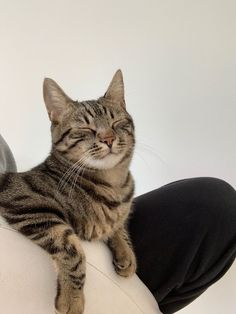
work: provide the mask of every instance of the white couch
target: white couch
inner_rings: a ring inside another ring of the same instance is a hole
[[[13,230],[1,219],[0,222],[0,313],[5,314],[54,314],[54,299],[56,291],[56,275],[50,257],[44,251],[29,240]],[[111,256],[110,252],[104,244],[99,242],[93,243],[84,242],[83,245],[87,259],[87,277],[85,287],[86,305],[84,314],[156,314],[160,313],[157,303],[153,296],[147,288],[136,275],[131,278],[122,278],[116,274],[113,268]]]

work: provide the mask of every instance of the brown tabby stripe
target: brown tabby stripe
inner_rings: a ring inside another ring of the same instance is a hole
[[[33,192],[37,194],[41,194],[41,195],[46,197],[50,197],[51,195],[48,190],[43,189],[43,187],[41,187],[43,184],[39,178],[38,180],[36,176],[35,178],[30,175],[25,175],[23,178],[24,181],[27,185],[29,189]]]
[[[4,217],[9,224],[16,224],[21,222],[25,220],[25,218],[20,217],[16,216],[12,216],[10,217],[4,213]]]
[[[48,234],[47,231],[43,231],[41,232],[40,232],[36,234],[35,234],[29,238],[32,238],[30,239],[36,241],[45,237],[49,235]]]
[[[93,118],[96,116],[91,112],[92,111],[88,108],[87,107],[85,104],[86,103],[80,103],[85,109],[88,114]]]
[[[129,235],[126,233],[121,234],[123,235],[123,239],[127,242],[130,247],[132,247],[132,244],[130,238],[129,240]]]
[[[19,195],[15,197],[14,197],[12,201],[17,202],[25,201],[31,198],[30,197],[29,195]]]
[[[69,275],[70,278],[72,282],[76,287],[76,288],[81,289],[84,284],[85,280],[85,274],[82,274],[78,277],[73,275]]]
[[[104,111],[105,114],[108,115],[108,110],[106,106],[102,105],[102,107]]]
[[[108,115],[110,119],[114,119],[114,115],[112,110],[109,108],[108,109]]]
[[[71,267],[70,271],[73,272],[77,271],[77,270],[79,266],[82,262],[82,260],[80,260],[80,261],[76,263],[73,267]]]
[[[134,124],[132,119],[128,117],[124,118],[130,123],[133,129],[134,129]]]
[[[64,214],[57,208],[47,206],[45,207],[38,207],[40,206],[32,207],[34,206],[19,208],[19,206],[14,205],[14,208],[12,204],[11,205],[11,212],[18,216],[30,215],[33,214],[38,218],[37,214],[50,215],[56,216],[57,217],[65,221],[66,219]]]
[[[54,169],[48,165],[48,160],[46,160],[43,166],[45,169],[42,170],[45,171],[47,174],[48,175],[55,180],[59,182],[63,174],[63,172],[59,171],[57,170],[59,169]]]
[[[68,244],[68,237],[73,234],[73,231],[71,229],[67,229],[64,233],[63,236],[63,240],[62,241],[64,246]]]
[[[59,143],[63,141],[66,136],[69,135],[70,131],[71,133],[72,128],[70,128],[62,134],[59,140],[57,140],[54,144],[54,145],[58,145]]]
[[[57,293],[55,299],[55,307],[58,311],[58,301],[61,294],[61,286],[59,278],[57,280]]]
[[[107,206],[109,208],[114,208],[118,207],[121,203],[118,201],[113,201],[109,200],[105,197],[96,193],[91,187],[92,186],[88,186],[84,184],[83,183],[82,187],[85,192],[97,202],[100,202]]]
[[[64,249],[59,247],[55,245],[55,240],[51,238],[48,239],[44,241],[45,242],[39,244],[40,246],[41,247],[47,251],[48,253],[52,255],[57,254],[63,251]]]
[[[10,177],[11,179],[12,175],[11,173],[7,173],[5,174],[0,176],[1,181],[0,188],[0,192],[1,192],[8,188],[11,182]]]
[[[131,191],[129,191],[127,195],[125,195],[121,202],[117,201],[110,200],[106,198],[106,197],[96,193],[94,189],[90,186],[84,184],[85,182],[85,180],[83,180],[83,183],[82,188],[86,191],[88,195],[94,199],[96,201],[102,203],[108,207],[109,208],[115,208],[119,206],[122,202],[126,203],[127,202],[130,200],[134,192],[134,186],[131,187]]]
[[[72,144],[67,147],[68,151],[69,150],[73,148],[80,142],[84,141],[84,139],[79,139]]]
[[[129,202],[133,196],[134,192],[134,186],[133,184],[130,191],[122,200],[122,202],[125,203]]]
[[[95,100],[96,101],[92,100],[89,100],[85,102],[87,106],[95,112],[93,113],[96,113],[94,109],[96,107],[100,107],[101,104],[99,102]]]
[[[90,124],[90,122],[86,115],[83,116],[83,117],[86,123],[89,124]]]
[[[77,226],[76,219],[75,215],[70,211],[68,211],[67,214],[68,221],[73,230],[76,230]]]
[[[74,257],[78,255],[78,253],[74,245],[70,244],[71,245],[65,246],[65,250],[66,252],[69,256]]]
[[[124,183],[121,187],[121,188],[125,188],[129,182],[129,181],[131,177],[130,172],[128,172],[126,179]]]
[[[19,231],[23,234],[27,236],[28,236],[39,231],[46,230],[56,225],[62,224],[62,222],[57,220],[57,221],[46,220],[46,221],[41,222],[37,222],[26,225],[22,227],[21,227]]]
[[[95,102],[93,103],[89,103],[93,109],[97,116],[103,116],[104,114],[104,113],[101,108],[100,104],[99,104]]]
[[[122,158],[119,162],[119,164],[120,164],[130,157],[130,151],[128,151]]]
[[[95,153],[103,149],[101,147],[97,147],[94,145],[92,146],[95,148],[92,149],[92,153]]]
[[[126,126],[120,128],[128,134],[128,135],[132,135],[134,133],[132,132],[127,129],[127,126],[125,127]]]
[[[103,179],[99,178],[91,177],[93,178],[87,177],[84,175],[84,178],[88,180],[91,180],[92,183],[98,185],[100,185],[108,187],[112,187],[112,185],[107,182],[102,180]]]
[[[114,119],[114,115],[112,111],[113,110],[109,110],[111,118]]]

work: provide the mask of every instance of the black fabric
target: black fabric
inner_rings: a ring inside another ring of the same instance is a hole
[[[228,184],[220,179],[212,178],[192,178],[171,183],[151,192],[138,197],[134,201],[133,215],[130,220],[129,228],[138,262],[138,275],[151,291],[158,302],[161,310],[164,314],[168,314],[176,312],[191,302],[201,294],[211,285],[225,274],[233,262],[236,254],[236,191]]]

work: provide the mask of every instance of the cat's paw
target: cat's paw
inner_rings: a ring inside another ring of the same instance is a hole
[[[84,303],[85,305],[84,295],[82,291],[81,292],[79,295],[75,296],[71,295],[67,295],[67,297],[65,297],[61,296],[57,301],[55,313],[58,314],[83,314],[84,312]]]
[[[121,276],[125,277],[129,277],[133,275],[136,271],[137,267],[136,260],[136,258],[132,250],[131,249],[127,251],[126,251],[121,254],[117,255],[113,260],[113,262],[116,272]]]

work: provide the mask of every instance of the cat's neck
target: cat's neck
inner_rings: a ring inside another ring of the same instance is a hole
[[[123,164],[119,164],[114,167],[110,169],[102,170],[97,171],[93,174],[95,179],[102,180],[106,182],[110,185],[115,187],[116,186],[120,186],[124,185],[125,181],[126,181],[129,170],[129,163]]]
[[[125,183],[129,171],[129,167],[131,159],[131,155],[130,158],[126,158],[123,162],[121,162],[114,167],[110,169],[94,170],[96,169],[88,169],[84,168],[78,175],[86,178],[92,181],[97,182],[103,182],[110,186],[121,186]],[[75,163],[70,161],[60,153],[56,151],[52,151],[48,158],[47,158],[45,162],[50,169],[62,176],[66,174],[66,173],[71,174],[71,178],[72,180],[73,172],[69,170],[74,168],[74,176],[76,174],[76,168]]]

